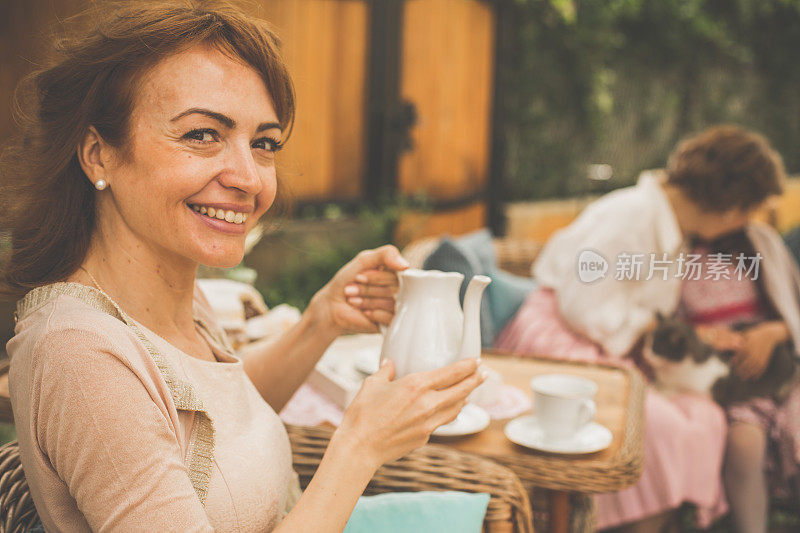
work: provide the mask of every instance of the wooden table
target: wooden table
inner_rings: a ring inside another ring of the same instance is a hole
[[[616,491],[634,484],[641,474],[643,463],[643,413],[645,382],[636,370],[614,366],[561,361],[552,359],[515,356],[486,351],[482,356],[487,365],[501,374],[505,382],[528,392],[532,376],[549,373],[567,373],[589,378],[598,383],[596,421],[612,430],[613,441],[607,449],[596,453],[570,456],[538,452],[512,443],[504,436],[504,428],[508,420],[493,420],[487,429],[475,435],[448,439],[436,438],[437,443],[446,443],[458,449],[488,457],[514,470],[523,483],[550,489],[550,530],[559,533],[567,531],[569,522],[569,492],[594,493]]]

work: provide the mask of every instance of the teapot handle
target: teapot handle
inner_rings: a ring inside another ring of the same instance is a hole
[[[403,280],[403,276],[398,275],[398,279],[399,287],[397,292],[393,296],[394,299],[397,305],[401,297],[403,290],[404,285]],[[379,330],[382,336],[385,338],[387,334],[389,327],[383,324],[378,324]]]

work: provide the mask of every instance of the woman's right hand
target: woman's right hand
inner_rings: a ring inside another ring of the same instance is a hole
[[[393,363],[386,359],[378,371],[367,379],[346,411],[342,422],[336,432],[339,439],[348,442],[353,454],[361,461],[366,460],[377,470],[380,465],[398,458],[426,444],[432,432],[439,426],[454,420],[467,401],[468,395],[486,379],[486,372],[478,372],[479,363],[478,359],[467,359],[436,370],[411,374],[395,381]]]

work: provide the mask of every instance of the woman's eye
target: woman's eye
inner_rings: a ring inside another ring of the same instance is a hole
[[[252,148],[257,149],[261,149],[266,150],[270,152],[275,152],[279,151],[282,147],[281,143],[278,140],[267,137],[256,140],[252,143]]]
[[[217,131],[210,129],[197,129],[189,132],[184,135],[184,138],[190,140],[195,141],[201,143],[210,143],[216,141],[218,138]]]

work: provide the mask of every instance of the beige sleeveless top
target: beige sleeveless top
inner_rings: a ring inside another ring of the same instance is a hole
[[[292,468],[290,446],[283,424],[246,375],[241,362],[230,350],[198,288],[194,311],[198,329],[210,343],[218,362],[209,362],[186,354],[131,319],[99,291],[76,283],[58,283],[33,290],[18,305],[18,324],[7,348],[11,361],[9,386],[23,465],[37,510],[47,531],[268,531],[275,527],[300,494],[297,477]]]

